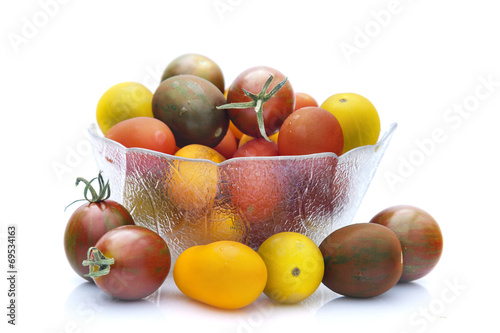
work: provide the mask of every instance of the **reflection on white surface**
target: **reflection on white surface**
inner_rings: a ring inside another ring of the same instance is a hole
[[[356,330],[381,326],[387,328],[389,332],[404,332],[412,315],[420,308],[430,303],[431,295],[425,286],[416,282],[399,284],[385,294],[373,298],[363,299],[344,297],[331,291],[323,285],[310,297],[299,304],[291,305],[278,305],[263,295],[247,307],[235,310],[222,310],[193,300],[180,293],[170,275],[160,290],[145,299],[137,301],[122,301],[114,299],[101,291],[93,283],[83,282],[69,292],[64,306],[62,320],[51,332],[95,332],[97,326],[100,330],[122,327],[132,330],[143,330],[145,325],[152,324],[156,327],[173,328],[189,331],[218,332],[270,332],[285,328],[304,329],[325,329],[334,326],[338,328],[355,326]]]

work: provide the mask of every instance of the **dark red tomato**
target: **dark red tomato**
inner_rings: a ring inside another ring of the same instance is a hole
[[[222,177],[221,183],[227,186],[227,190],[231,195],[231,200],[242,220],[248,226],[250,235],[248,245],[256,250],[264,240],[271,235],[276,228],[276,223],[273,219],[274,212],[283,200],[284,194],[282,188],[283,182],[280,175],[275,168],[275,161],[267,160],[246,160],[241,159],[233,161],[225,167],[225,172]]]
[[[395,233],[388,228],[372,223],[356,223],[339,229],[333,232],[323,240],[319,247],[325,261],[325,271],[323,279],[323,284],[333,291],[345,296],[366,298],[380,295],[391,289],[400,279],[402,272],[402,252],[401,245]]]
[[[237,146],[238,144],[235,136],[232,130],[228,129],[223,139],[218,145],[213,148],[227,159],[231,158],[236,151],[238,147]]]
[[[134,225],[134,221],[128,210],[124,208],[121,204],[111,200],[98,200],[98,198],[92,198],[88,203],[81,206],[74,211],[67,224],[64,235],[64,245],[66,256],[71,266],[76,273],[87,280],[92,281],[90,277],[83,276],[88,273],[88,269],[82,266],[82,261],[86,259],[88,248],[95,245],[100,238],[108,231],[117,227],[125,225]],[[102,177],[100,173],[98,177]],[[101,188],[99,195],[103,189]],[[93,200],[97,202],[89,202]],[[88,183],[85,179],[84,182]]]
[[[176,58],[169,63],[162,74],[161,82],[170,77],[183,74],[188,74],[201,77],[211,82],[222,92],[224,92],[225,87],[223,74],[221,68],[212,60],[205,56],[197,54],[185,54]]]
[[[420,278],[432,271],[437,264],[441,256],[443,248],[443,238],[441,230],[435,219],[427,212],[419,208],[407,205],[399,205],[384,209],[373,217],[370,222],[383,225],[391,229],[398,237],[401,243],[403,250],[403,273],[401,277],[401,281],[412,281]]]
[[[248,69],[240,74],[236,78],[228,89],[227,100],[228,103],[235,103],[250,102],[252,99],[246,95],[243,89],[254,94],[258,94],[262,89],[264,85],[272,74],[274,78],[266,91],[268,93],[281,82],[285,79],[284,75],[276,69],[264,66],[259,66]],[[295,95],[291,83],[287,80],[285,84],[263,105],[263,118],[266,136],[269,136],[277,132],[285,119],[293,112],[295,103]],[[237,128],[242,132],[253,137],[263,137],[259,129],[256,112],[254,108],[246,108],[242,109],[229,109],[229,117]]]
[[[105,137],[119,143],[128,148],[134,147],[147,149],[172,155],[175,153],[176,145],[175,139],[173,133],[165,123],[157,119],[149,117],[136,117],[121,121],[116,124],[106,133]]]
[[[153,96],[152,106],[154,117],[161,120],[170,128],[174,135],[178,147],[181,148],[190,144],[201,144],[212,148],[219,144],[225,136],[229,126],[229,118],[226,110],[217,109],[217,106],[223,105],[226,101],[223,94],[214,84],[200,77],[192,75],[178,75],[169,78],[163,81],[156,90]]]
[[[121,226],[106,233],[89,252],[89,257],[84,264],[90,267],[89,271],[97,286],[110,296],[124,300],[137,300],[149,296],[161,287],[169,272],[171,264],[171,257],[169,249],[164,239],[155,232],[147,228],[139,226]]]
[[[278,156],[278,145],[273,141],[270,142],[262,138],[255,138],[244,144],[234,153],[233,157],[245,157],[266,156]]]
[[[302,155],[326,152],[332,152],[340,156],[343,150],[344,143],[342,130],[338,121],[330,112],[318,107],[306,107],[292,113],[284,122],[279,132],[278,139],[279,155]]]
[[[295,93],[295,106],[294,111],[306,107],[317,107],[319,106],[317,102],[313,97],[308,94],[300,92],[296,92],[298,93]]]

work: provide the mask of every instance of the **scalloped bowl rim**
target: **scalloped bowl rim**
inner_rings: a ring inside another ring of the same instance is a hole
[[[361,149],[368,149],[374,146],[376,150],[382,141],[383,143],[388,136],[392,135],[392,134],[398,126],[396,122],[395,122],[390,124],[386,131],[380,136],[376,144],[360,146],[352,149],[345,153],[339,156],[337,154],[329,152],[303,155],[291,155],[269,156],[243,157],[235,157],[227,159],[219,163],[206,159],[187,158],[148,149],[135,147],[131,148],[126,147],[120,143],[105,137],[96,123],[93,123],[89,126],[88,131],[90,135],[106,142],[111,145],[114,145],[127,152],[141,152],[166,158],[182,161],[209,163],[218,166],[222,166],[237,160],[245,161],[272,160],[303,160],[312,159],[318,157],[330,157],[338,159],[343,159]]]

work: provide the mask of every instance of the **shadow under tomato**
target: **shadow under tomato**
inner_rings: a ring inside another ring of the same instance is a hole
[[[342,327],[345,325],[354,325],[358,328],[363,328],[370,329],[376,324],[393,325],[398,326],[423,304],[427,304],[431,297],[429,291],[423,286],[417,283],[399,283],[387,292],[376,297],[368,298],[354,298],[343,296],[337,297],[323,305],[316,313],[316,320],[320,323],[326,324],[334,322],[338,324]]]
[[[160,309],[159,300],[160,290],[151,295],[146,298],[135,301],[124,301],[116,299],[106,294],[102,291],[93,282],[84,282],[76,287],[68,296],[64,308],[64,320],[71,321],[83,331],[90,329],[101,322],[105,322],[110,323],[115,322],[119,323],[136,322],[164,321],[164,316]]]

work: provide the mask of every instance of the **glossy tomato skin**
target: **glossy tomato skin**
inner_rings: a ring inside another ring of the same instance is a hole
[[[165,69],[162,75],[161,81],[173,76],[185,74],[189,74],[201,77],[213,83],[220,91],[224,93],[225,84],[224,81],[224,77],[221,68],[212,60],[204,55],[196,54],[185,54],[176,58],[169,63]]]
[[[175,139],[173,133],[165,123],[155,118],[147,117],[135,117],[120,122],[115,125],[106,133],[105,137],[119,143],[128,148],[134,148],[132,147],[147,149],[172,155],[175,153],[176,145]]]
[[[141,226],[123,226],[114,229],[105,234],[97,243],[95,247],[100,250],[105,257],[114,259],[114,263],[110,266],[110,270],[108,274],[94,278],[96,285],[107,294],[113,297],[124,300],[136,300],[149,296],[161,287],[169,272],[171,263],[171,257],[169,249],[165,241],[158,234],[151,230]]]
[[[295,95],[295,104],[294,111],[306,107],[317,107],[319,106],[316,100],[310,95],[306,93],[300,92],[296,92]]]
[[[263,138],[256,138],[247,142],[237,149],[233,156],[234,157],[244,157],[267,156],[279,156],[278,149],[278,145],[273,141],[269,142]]]
[[[215,107],[225,104],[225,99],[223,94],[217,87],[207,80],[193,75],[177,75],[164,80],[155,91],[152,104],[154,117],[163,121],[170,128],[174,135],[178,147],[183,147],[189,144],[202,144],[213,148],[219,144],[223,139],[229,127],[229,118],[226,110],[220,110]]]
[[[231,85],[228,90],[227,99],[227,103],[238,103],[252,101],[249,97],[245,95],[243,89],[255,94],[259,93],[271,74],[275,76],[267,91],[268,92],[285,79],[284,75],[274,68],[263,66],[259,66],[250,68],[238,75]],[[263,111],[264,123],[267,137],[277,132],[285,119],[293,112],[295,103],[295,97],[293,87],[288,79],[284,86],[269,100],[264,104]],[[236,127],[242,132],[253,137],[262,137],[259,130],[256,113],[253,108],[248,108],[244,109],[229,109],[229,116]]]
[[[356,223],[339,229],[333,232],[323,240],[319,247],[324,257],[325,269],[323,282],[330,290],[345,296],[361,298],[373,297],[383,294],[396,285],[402,274],[402,252],[401,245],[395,233],[383,226],[371,223]]]
[[[332,152],[340,156],[343,150],[344,142],[342,130],[339,122],[330,112],[318,107],[306,107],[294,112],[284,121],[279,132],[278,139],[278,146],[280,155],[302,155],[327,152]]]
[[[435,219],[428,213],[420,208],[408,205],[398,205],[384,209],[373,217],[370,222],[383,225],[391,229],[398,237],[401,243],[403,251],[403,273],[400,280],[404,282],[412,281],[423,277],[432,271],[439,261],[443,250],[443,238],[441,230]]]
[[[69,262],[74,271],[80,276],[88,281],[92,281],[92,278],[83,276],[89,272],[87,268],[82,265],[83,260],[87,259],[87,253],[88,249],[96,244],[100,238],[110,230],[125,225],[135,225],[134,221],[129,212],[120,204],[111,200],[100,201],[100,202],[84,204],[75,210],[71,216],[66,227],[64,235],[64,246],[66,255]]]

